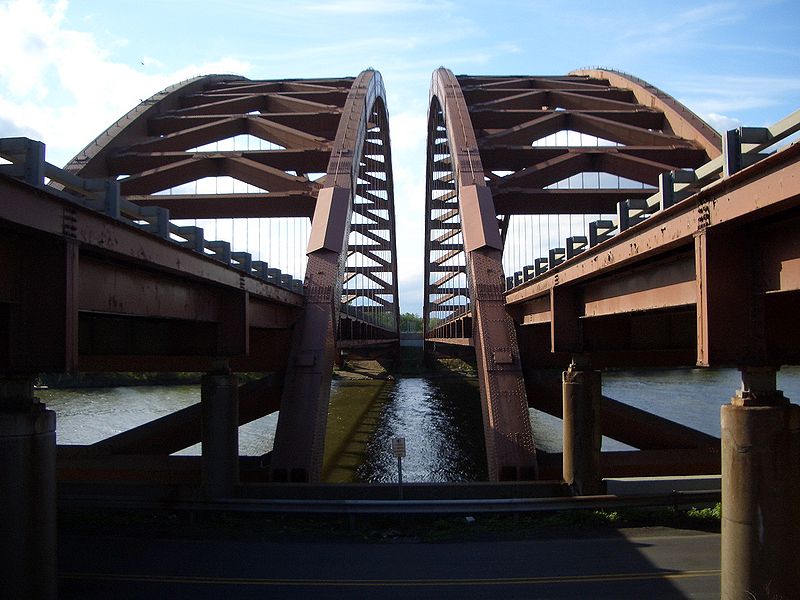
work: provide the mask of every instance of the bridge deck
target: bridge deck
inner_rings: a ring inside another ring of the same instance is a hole
[[[771,364],[794,364],[800,357],[792,341],[797,335],[792,306],[800,287],[800,236],[798,228],[800,197],[800,146],[795,144],[717,183],[524,284],[506,293],[507,306],[523,329],[549,329],[548,345],[536,354],[544,360],[546,353],[591,352],[596,365],[626,366],[670,364],[677,358],[684,364],[715,366],[740,364],[745,358],[744,332],[749,328],[751,300],[763,305],[767,327],[765,344]],[[673,331],[657,331],[648,314],[657,315],[659,323],[673,325]],[[677,332],[679,326],[689,331]],[[641,326],[638,337],[634,329]]]
[[[251,276],[238,269],[169,242],[126,223],[70,202],[57,195],[4,176],[0,178],[0,222],[4,232],[0,245],[5,259],[0,263],[3,273],[0,300],[4,316],[4,329],[11,351],[0,359],[14,371],[29,372],[73,370],[180,370],[211,370],[211,357],[231,357],[235,369],[265,371],[282,369],[286,360],[276,350],[276,336],[288,343],[287,330],[297,318],[303,302],[302,295]]]

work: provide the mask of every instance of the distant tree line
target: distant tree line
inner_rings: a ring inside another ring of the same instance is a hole
[[[421,316],[408,312],[400,315],[400,331],[404,333],[415,332],[423,332],[423,320]]]

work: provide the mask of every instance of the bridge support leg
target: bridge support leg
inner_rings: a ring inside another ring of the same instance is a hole
[[[336,353],[335,338],[335,315],[338,311],[335,301],[340,295],[333,285],[339,276],[338,255],[332,252],[318,251],[309,253],[309,261],[307,266],[305,303],[302,317],[295,327],[276,431],[272,456],[271,475],[273,481],[318,482],[321,477],[333,365]]]
[[[216,372],[203,375],[201,382],[202,458],[202,483],[204,494],[210,498],[223,498],[232,496],[239,479],[238,462],[238,377],[226,372]]]
[[[55,414],[33,397],[33,379],[29,377],[0,378],[0,520],[2,524],[0,538],[0,576],[4,597],[13,598],[48,599],[56,597],[56,567]]]
[[[755,598],[790,598],[797,593],[797,575],[800,571],[800,406],[791,404],[775,386],[776,368],[742,369],[742,389],[737,391],[730,404],[721,407],[722,459],[722,599]]]
[[[576,495],[594,495],[604,493],[600,464],[602,435],[601,418],[601,405],[602,389],[600,372],[579,367],[573,362],[563,374],[562,382],[563,402],[563,478]]]
[[[502,269],[499,251],[483,249],[470,252],[468,256],[468,268],[473,289],[471,294],[474,342],[484,421],[484,429],[489,477],[493,481],[533,480],[537,478],[536,454],[530,422],[520,356],[513,321],[506,311],[500,276]]]

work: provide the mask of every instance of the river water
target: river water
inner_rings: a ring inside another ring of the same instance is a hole
[[[433,482],[484,480],[487,475],[483,446],[482,419],[476,380],[443,378],[401,378],[394,381],[333,381],[322,478],[330,482],[388,482],[397,480],[397,463],[391,451],[391,439],[396,436],[406,437],[407,455],[403,463],[404,480]],[[41,390],[37,394],[57,415],[57,438],[59,444],[89,444],[200,401],[199,386],[103,388],[70,390]],[[734,370],[687,369],[603,373],[603,394],[719,437],[719,407],[730,399],[739,384],[739,373]],[[240,455],[260,455],[271,450],[277,421],[277,412],[241,427],[239,431]],[[561,450],[561,420],[531,409],[531,419],[537,447],[550,452]],[[800,368],[785,368],[778,373],[778,387],[795,402],[800,401]],[[603,450],[621,450],[629,447],[604,437]],[[183,450],[178,454],[199,454],[201,449],[199,444]]]

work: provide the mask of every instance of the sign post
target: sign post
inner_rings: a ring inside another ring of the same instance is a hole
[[[403,500],[402,477],[402,458],[406,456],[405,437],[394,437],[392,440],[392,451],[398,462],[398,485],[399,499]]]

